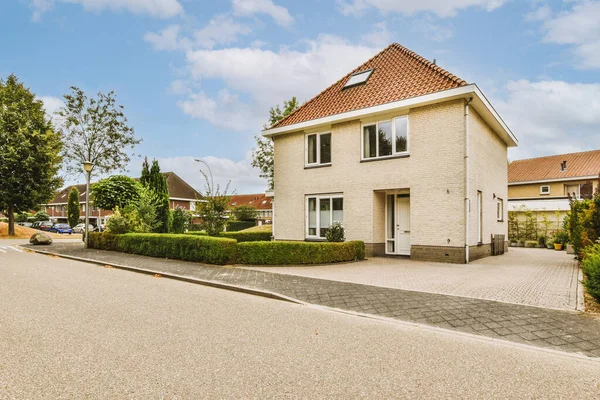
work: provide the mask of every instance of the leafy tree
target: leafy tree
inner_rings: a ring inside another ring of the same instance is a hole
[[[233,216],[239,221],[252,221],[256,220],[257,216],[257,212],[256,208],[251,206],[245,205],[240,205],[242,206],[235,207],[232,212]]]
[[[213,192],[207,175],[203,173],[203,174],[206,182],[205,187],[205,194],[203,197],[203,201],[198,202],[196,208],[202,218],[201,227],[210,236],[219,236],[224,230],[227,220],[227,215],[228,205],[231,199],[231,194],[227,193],[229,189],[229,181],[222,193],[218,184]]]
[[[157,215],[155,205],[157,201],[155,193],[146,187],[142,187],[139,193],[140,195],[139,200],[130,204],[124,208],[123,213],[128,223],[128,226],[131,231],[139,233],[147,233],[155,231],[160,226],[161,222],[157,219]]]
[[[191,221],[191,217],[189,213],[184,209],[179,207],[172,211],[172,221],[171,232],[173,233],[180,234],[184,233],[188,228]]]
[[[70,94],[64,95],[66,105],[57,112],[64,138],[63,158],[65,163],[65,168],[68,173],[81,173],[83,161],[89,161],[94,165],[90,175],[110,173],[115,170],[124,170],[130,161],[128,150],[132,150],[142,141],[135,137],[134,129],[129,126],[123,111],[123,106],[117,105],[115,95],[113,91],[106,94],[99,92],[96,98],[90,98],[80,89],[73,86]]]
[[[168,233],[171,225],[171,213],[169,205],[170,198],[166,178],[160,171],[160,167],[157,160],[153,160],[147,179],[145,186],[152,192],[154,196],[157,221],[161,224],[155,228],[155,232],[160,233]]]
[[[29,217],[29,214],[26,212],[20,212],[15,218],[15,222],[21,223],[23,222],[27,222]]]
[[[142,186],[139,182],[129,177],[121,175],[115,175],[104,179],[92,185],[91,192],[95,206],[107,210],[113,210],[117,207],[122,209],[131,203],[139,202]]]
[[[45,212],[42,211],[37,213],[34,216],[34,221],[49,221],[50,219],[49,215]]]
[[[71,227],[75,227],[78,224],[80,215],[80,207],[79,198],[80,196],[77,187],[73,187],[69,193],[67,210],[68,216],[68,222]]]
[[[52,125],[46,117],[42,102],[21,83],[15,75],[11,75],[5,80],[0,80],[0,210],[5,210],[8,218],[8,235],[15,236],[15,213],[32,209],[50,200],[63,182],[58,176],[61,160],[60,154],[62,146],[60,134],[54,132]]]
[[[252,166],[260,170],[260,177],[267,179],[270,190],[274,189],[274,149],[272,140],[259,136],[255,136],[256,146],[253,150],[252,155]],[[267,129],[283,119],[300,107],[296,97],[292,97],[292,99],[283,103],[283,110],[278,106],[272,107],[269,112],[269,122],[263,126]]]

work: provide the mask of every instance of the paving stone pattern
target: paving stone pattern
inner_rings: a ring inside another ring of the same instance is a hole
[[[195,263],[153,258],[114,252],[84,249],[80,244],[63,243],[45,247],[43,250],[96,260],[109,264],[119,264],[246,288],[267,290],[309,303],[350,311],[381,316],[494,338],[595,357],[600,357],[600,319],[581,313],[549,309],[455,296],[412,291],[266,272],[239,268],[211,266]]]

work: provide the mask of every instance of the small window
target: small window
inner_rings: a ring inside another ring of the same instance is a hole
[[[370,70],[358,72],[350,76],[350,77],[343,88],[347,88],[366,83],[373,71],[373,69],[370,69]]]
[[[327,231],[333,222],[339,222],[343,224],[343,198],[339,195],[335,196],[329,195],[322,195],[318,196],[307,196],[307,228],[306,237],[316,239],[324,239]]]
[[[326,165],[331,163],[332,156],[331,151],[331,133],[322,133],[318,134],[310,134],[306,136],[306,166],[322,165]]]
[[[550,194],[550,186],[548,185],[542,185],[544,186],[540,186],[540,194],[544,195],[546,194]]]
[[[408,153],[408,139],[409,135],[408,128],[408,117],[405,116],[386,121],[382,121],[372,124],[363,126],[363,159],[386,157]]]
[[[497,198],[497,221],[502,222],[503,220],[504,214],[504,210],[503,199],[499,198]]]

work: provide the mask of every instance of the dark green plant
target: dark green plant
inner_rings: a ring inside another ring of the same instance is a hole
[[[128,221],[121,213],[118,207],[116,207],[113,214],[107,221],[107,229],[110,233],[115,234],[122,234],[129,233],[130,229]]]
[[[341,242],[345,241],[344,227],[343,226],[340,222],[334,221],[331,226],[327,229],[326,234],[325,236],[328,242]]]
[[[114,175],[98,182],[92,185],[91,190],[91,194],[95,206],[107,210],[112,210],[117,207],[122,210],[130,204],[138,202],[140,198],[140,193],[142,189],[142,185],[134,179],[121,175]]]
[[[229,232],[234,232],[244,230],[256,226],[255,222],[247,221],[233,221],[229,220],[226,225],[228,233]]]
[[[211,187],[207,176],[203,172],[206,183],[205,186],[205,194],[203,197],[203,201],[197,203],[196,209],[201,217],[201,225],[203,230],[210,236],[219,236],[224,230],[227,220],[227,215],[228,205],[231,198],[231,194],[228,194],[229,186],[229,181],[222,193],[218,184],[215,189]]]
[[[242,205],[237,207],[233,208],[232,213],[237,221],[255,221],[257,217],[257,210],[254,206]]]
[[[139,182],[146,187],[149,183],[150,177],[150,171],[147,157],[145,157],[142,166],[141,174]]]
[[[272,232],[263,232],[259,231],[251,232],[238,231],[234,232],[223,232],[220,236],[235,239],[239,242],[258,241],[270,241],[272,237]]]
[[[80,205],[79,198],[80,196],[77,187],[73,187],[69,193],[67,210],[68,218],[68,222],[71,227],[75,227],[78,224],[80,216]]]
[[[555,231],[554,236],[553,234],[554,243],[559,243],[565,246],[569,239],[569,236],[567,231],[563,229],[562,229]]]
[[[63,146],[60,134],[54,131],[51,123],[46,116],[42,101],[36,98],[34,94],[20,82],[15,75],[11,75],[5,80],[0,80],[0,209],[8,218],[8,236],[15,236],[15,213],[31,210],[50,200],[63,182],[58,173],[61,163],[60,153]]]
[[[582,263],[582,268],[586,278],[584,284],[589,294],[594,297],[600,303],[600,244],[596,244],[587,248],[584,253],[584,257]]]
[[[191,219],[190,213],[184,209],[179,207],[172,211],[172,217],[171,232],[175,234],[181,234],[186,232],[190,223]]]
[[[46,221],[50,220],[50,219],[49,215],[45,212],[41,211],[42,212],[39,212],[34,215],[34,221]]]
[[[29,214],[25,212],[20,212],[15,218],[15,222],[20,222],[18,223],[27,222],[29,218]]]
[[[146,187],[142,187],[140,191],[140,197],[138,201],[134,203],[131,203],[123,209],[123,215],[127,220],[130,232],[145,233],[155,232],[162,221],[158,221],[156,209],[157,197],[155,193]]]
[[[156,233],[168,233],[171,226],[171,213],[169,205],[170,198],[166,178],[161,172],[160,167],[157,160],[153,160],[145,186],[153,193],[154,199],[154,204],[156,219],[158,223],[152,231]]]

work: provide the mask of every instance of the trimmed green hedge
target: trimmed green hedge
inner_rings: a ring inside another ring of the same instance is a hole
[[[235,239],[239,242],[246,242],[267,241],[271,241],[272,232],[251,231],[251,232],[240,231],[238,232],[223,232],[220,236]]]
[[[114,250],[129,253],[155,257],[176,259],[214,264],[225,264],[236,258],[236,241],[228,238],[217,238],[205,236],[172,234],[150,234],[130,233],[121,235],[106,233],[90,233],[89,242],[89,247],[104,250]]]
[[[365,247],[363,241],[354,241],[334,243],[328,242],[301,242],[271,241],[269,242],[247,242],[238,244],[237,263],[244,264],[279,265],[294,264],[313,264],[343,262],[361,260],[365,259]]]
[[[256,223],[253,221],[231,221],[233,222],[228,222],[226,228],[228,232],[235,232],[250,228],[256,226]]]
[[[600,245],[596,244],[587,248],[584,253],[584,258],[582,263],[582,267],[587,279],[583,282],[589,294],[595,298],[600,303]]]
[[[237,240],[239,242],[267,241],[271,240],[272,232],[262,232],[258,231],[250,232],[238,231],[240,232],[224,232],[220,235],[223,237]],[[186,235],[203,236],[207,236],[206,232],[198,232],[187,232]]]

